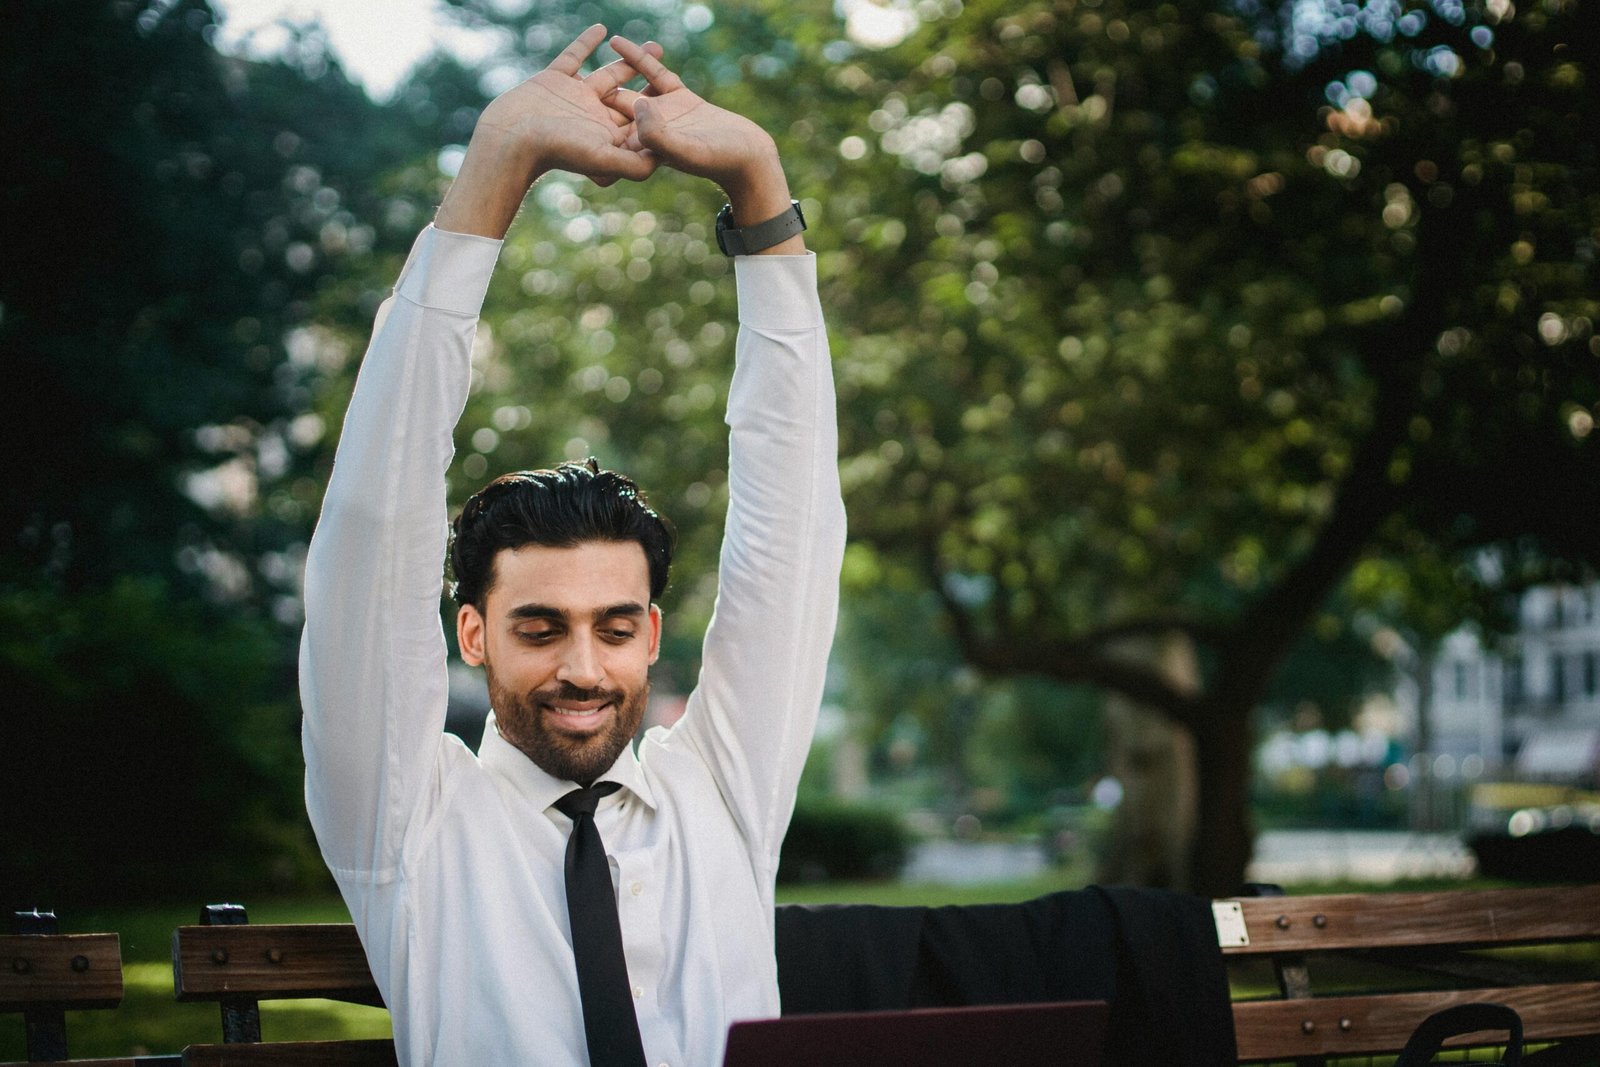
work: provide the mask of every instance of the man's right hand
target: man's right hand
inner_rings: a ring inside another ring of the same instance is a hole
[[[620,87],[637,75],[629,61],[619,60],[582,77],[578,71],[606,35],[603,25],[588,28],[542,71],[496,98],[480,116],[463,163],[435,218],[435,225],[441,229],[502,239],[533,181],[552,168],[576,172],[606,186],[620,178],[643,180],[655,170],[655,158],[647,151],[627,146],[633,123],[611,103]],[[661,54],[660,46],[650,43],[642,51],[653,59]]]

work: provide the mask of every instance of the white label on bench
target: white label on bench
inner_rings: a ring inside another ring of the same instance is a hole
[[[1213,902],[1212,906],[1219,947],[1239,947],[1246,946],[1250,943],[1241,905],[1237,902]]]

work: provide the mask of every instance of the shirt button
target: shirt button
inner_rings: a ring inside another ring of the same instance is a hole
[[[639,881],[634,881],[630,886],[630,891],[634,896],[638,896],[642,894],[644,890],[644,884]]]
[[[632,996],[636,999],[642,998],[643,991],[640,986],[636,985],[632,987]]]

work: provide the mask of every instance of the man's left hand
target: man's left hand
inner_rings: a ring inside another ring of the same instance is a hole
[[[619,89],[607,103],[633,121],[633,129],[622,147],[645,150],[676,170],[717,182],[729,196],[736,226],[754,225],[780,214],[790,206],[790,194],[773,137],[751,120],[713,104],[689,89],[680,78],[643,47],[617,35],[610,40],[613,48],[649,85],[642,94]],[[805,250],[798,235],[768,251],[790,253]]]

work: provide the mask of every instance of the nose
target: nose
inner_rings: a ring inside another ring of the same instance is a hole
[[[557,680],[585,689],[598,688],[604,680],[604,668],[594,639],[586,635],[576,635],[566,643],[565,654],[556,675]]]

